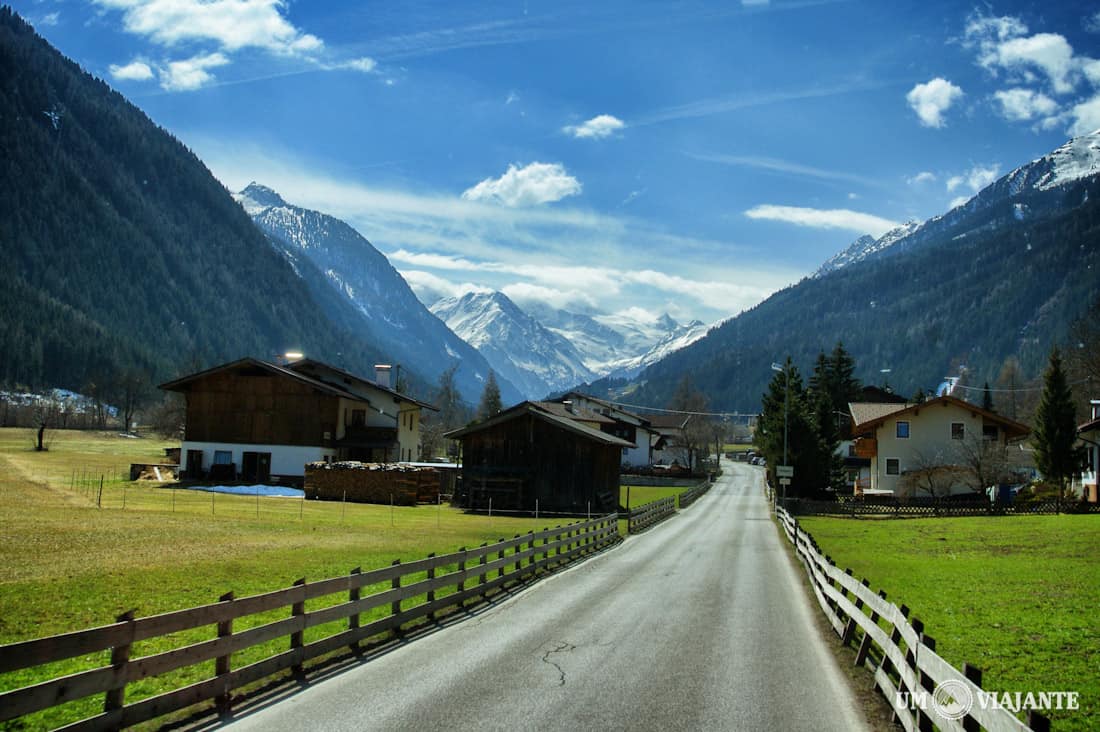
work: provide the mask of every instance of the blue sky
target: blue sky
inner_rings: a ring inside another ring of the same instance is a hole
[[[881,234],[896,224],[939,214],[1009,171],[1100,125],[1100,2],[975,3],[832,0],[689,2],[351,2],[344,0],[23,0],[12,4],[53,45],[108,82],[196,152],[231,191],[256,180],[277,189],[289,202],[332,213],[354,224],[422,293],[455,294],[470,288],[501,289],[522,304],[537,300],[568,308],[717,321],[733,315],[803,277],[863,233]]]

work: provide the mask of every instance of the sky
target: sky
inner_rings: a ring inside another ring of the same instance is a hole
[[[384,253],[424,300],[488,288],[502,291],[521,305],[542,303],[581,312],[718,321],[735,315],[810,274],[858,237],[944,213],[1002,175],[1100,126],[1100,2],[988,2],[832,0],[462,2],[307,0],[20,0],[11,4],[56,48],[104,80],[194,151],[231,192],[257,180],[290,202],[346,219]]]

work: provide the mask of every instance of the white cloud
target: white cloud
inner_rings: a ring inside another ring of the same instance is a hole
[[[1056,93],[1063,94],[1071,92],[1075,86],[1074,73],[1074,50],[1062,35],[1047,33],[1041,33],[1028,37],[1016,38],[1006,41],[998,46],[991,62],[1006,69],[1034,66],[1044,72],[1049,79]]]
[[[160,69],[160,86],[166,90],[173,91],[184,91],[197,89],[213,81],[215,77],[206,70],[229,64],[229,59],[220,53],[203,54],[185,60],[169,62],[166,67]]]
[[[521,306],[530,303],[548,304],[558,309],[577,309],[584,310],[597,309],[600,305],[590,293],[576,289],[565,289],[558,287],[543,286],[525,282],[517,282],[504,285],[500,290],[508,297]]]
[[[988,165],[976,164],[963,174],[949,177],[946,182],[946,188],[949,193],[954,192],[965,185],[973,194],[978,192],[996,180],[999,176],[1000,164],[995,163]]]
[[[745,211],[745,215],[750,218],[785,222],[804,227],[847,230],[879,236],[899,226],[898,222],[869,214],[843,209],[834,209],[828,210],[798,207],[770,205],[760,205]]]
[[[489,292],[491,288],[485,288],[470,282],[457,283],[429,272],[418,270],[398,270],[420,300],[430,305],[436,297],[460,297],[469,292]]]
[[[535,162],[521,168],[510,164],[508,170],[499,178],[488,178],[463,192],[462,199],[473,201],[484,201],[498,203],[511,207],[525,207],[558,201],[566,197],[579,194],[582,189],[580,182],[568,173],[562,165]]]
[[[779,173],[801,178],[806,177],[824,180],[853,183],[870,187],[882,187],[881,181],[845,171],[824,169],[785,160],[761,156],[730,155],[718,153],[687,153],[689,158],[727,165],[745,167]]]
[[[971,196],[960,196],[953,199],[949,204],[948,209],[950,210],[958,207],[964,204],[970,200]]]
[[[907,94],[906,99],[911,108],[915,111],[923,126],[935,128],[942,128],[945,124],[943,116],[957,100],[961,98],[964,94],[961,88],[947,80],[937,77],[928,82],[915,85],[911,91]]]
[[[377,61],[368,57],[363,57],[354,59],[337,64],[335,67],[369,73],[374,72],[377,68]]]
[[[1001,90],[994,93],[994,99],[1001,105],[1001,114],[1007,119],[1013,121],[1028,121],[1038,118],[1047,118],[1058,112],[1058,105],[1054,100],[1044,94],[1029,89],[1019,88]]]
[[[1100,33],[1100,11],[1098,11],[1085,19],[1082,26],[1089,32],[1094,33]]]
[[[1071,111],[1071,115],[1074,121],[1070,129],[1071,135],[1084,135],[1100,129],[1100,93],[1090,99],[1074,106]]]
[[[224,51],[234,51],[251,46],[282,54],[304,54],[322,49],[324,43],[317,37],[295,28],[282,14],[286,4],[281,0],[95,0],[99,5],[122,12],[125,31],[143,36],[163,46],[175,47],[188,42],[215,41]]]
[[[43,16],[37,20],[36,25],[43,26],[56,26],[59,22],[60,14],[56,10]]]
[[[112,77],[117,80],[123,80],[142,81],[152,79],[154,75],[152,68],[145,62],[139,60],[135,60],[130,63],[123,66],[113,64],[109,66],[109,71]]]
[[[935,174],[929,171],[922,171],[907,179],[907,183],[910,185],[918,185],[933,182],[938,178]]]
[[[625,127],[625,122],[611,115],[601,114],[576,126],[566,126],[562,130],[576,138],[602,139],[609,136]]]

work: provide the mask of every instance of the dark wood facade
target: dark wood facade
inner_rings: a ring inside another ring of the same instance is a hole
[[[336,433],[340,399],[335,395],[318,391],[316,387],[265,369],[245,364],[235,369],[212,373],[189,384],[186,391],[186,417],[185,440],[191,442],[215,442],[293,445],[305,446],[329,444]]]
[[[450,437],[461,440],[463,445],[462,488],[466,507],[486,510],[491,498],[493,510],[535,511],[554,512],[579,514],[617,510],[622,449],[628,443],[581,424],[545,413],[530,403],[523,403],[504,412],[485,423],[451,433]]]

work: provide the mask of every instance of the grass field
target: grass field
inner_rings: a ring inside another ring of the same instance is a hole
[[[663,498],[672,496],[677,497],[688,488],[682,487],[660,486],[629,486],[629,498],[627,486],[620,486],[620,505],[629,508],[636,508],[643,505]]]
[[[240,597],[286,587],[302,576],[314,581],[346,574],[356,566],[366,570],[426,556],[430,552],[445,553],[560,523],[529,519],[469,515],[446,506],[397,507],[236,496],[165,488],[120,480],[131,462],[152,462],[163,456],[164,441],[125,439],[112,434],[53,431],[48,453],[33,452],[31,430],[1,429],[0,434],[0,567],[0,644],[111,623],[119,613],[133,609],[138,617],[210,603],[230,589]],[[45,728],[95,712],[95,701],[70,705],[28,720],[29,729]],[[180,679],[150,680],[127,690],[127,698],[147,696]],[[37,680],[24,673],[0,676],[0,689],[13,688]],[[103,661],[92,658],[82,665],[62,665],[54,671],[68,673]],[[102,508],[96,508],[100,475],[104,476]]]
[[[1053,516],[987,517],[875,521],[808,517],[799,521],[841,568],[851,568],[857,577],[868,579],[872,588],[886,590],[891,601],[908,606],[925,624],[925,632],[937,640],[937,652],[960,670],[965,661],[983,670],[983,688],[996,692],[1076,691],[1080,694],[1081,710],[1049,712],[1055,730],[1088,730],[1100,728],[1100,625],[1097,621],[1100,599],[1100,516]]]

